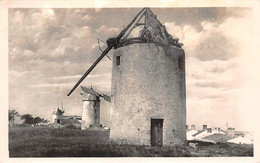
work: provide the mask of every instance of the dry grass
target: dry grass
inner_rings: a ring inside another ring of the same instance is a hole
[[[35,157],[46,156],[50,157],[55,156],[77,156],[84,155],[80,151],[88,146],[92,145],[101,144],[105,144],[109,136],[109,132],[88,131],[88,132],[75,129],[56,129],[44,127],[33,127],[35,128],[27,127],[22,128],[18,127],[14,127],[9,129],[9,147],[10,157]]]
[[[73,129],[56,129],[44,127],[11,127],[9,130],[9,151],[10,157],[100,157],[164,157],[208,157],[215,156],[213,157],[226,156],[253,156],[253,147],[246,145],[224,144],[205,146],[200,146],[196,149],[187,146],[161,147],[157,147],[129,145],[121,145],[109,144],[107,143],[109,135],[109,131],[84,131]]]

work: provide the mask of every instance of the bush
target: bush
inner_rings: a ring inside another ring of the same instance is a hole
[[[74,125],[69,125],[64,128],[71,129],[79,129]]]

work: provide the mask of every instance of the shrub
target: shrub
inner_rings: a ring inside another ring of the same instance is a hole
[[[64,128],[71,129],[79,129],[74,125],[69,125]]]

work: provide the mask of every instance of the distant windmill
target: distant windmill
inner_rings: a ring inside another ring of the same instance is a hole
[[[179,43],[179,39],[175,38],[167,32],[166,28],[161,23],[149,8],[144,8],[138,13],[126,28],[121,31],[117,37],[108,39],[106,48],[99,57],[79,80],[67,95],[69,96],[112,48],[114,48],[112,74],[111,100],[112,104],[112,108],[110,114],[110,139],[119,143],[143,145],[150,145],[154,146],[184,144],[186,143],[186,96],[185,73],[185,55],[184,50],[180,47],[184,44]],[[106,99],[106,95],[97,93],[91,89],[86,89],[82,88],[87,94],[88,103],[99,108],[99,97]],[[94,116],[91,110],[86,117]],[[93,124],[99,124],[99,119],[96,118]],[[137,33],[139,36],[132,36]],[[133,32],[139,29],[141,29],[137,32]],[[91,124],[89,122],[83,124]],[[91,97],[94,100],[90,101]]]
[[[83,108],[82,117],[81,128],[82,130],[93,127],[99,127],[100,125],[100,97],[104,98],[105,101],[110,102],[111,102],[110,96],[96,92],[92,87],[90,88],[85,87],[81,86],[83,93],[80,94],[83,96]]]
[[[56,112],[55,110],[52,114],[52,123],[54,123],[56,119],[62,117],[65,111],[64,111],[62,106],[62,109],[59,109],[59,107],[57,107]]]

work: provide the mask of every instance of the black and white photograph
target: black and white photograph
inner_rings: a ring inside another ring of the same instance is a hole
[[[81,0],[82,6],[64,2],[62,6],[52,3],[46,3],[22,5],[22,1],[1,1],[0,4],[3,9],[1,18],[7,22],[1,29],[5,35],[6,55],[1,62],[5,63],[0,72],[5,72],[6,82],[1,82],[4,105],[3,125],[6,149],[4,162],[14,159],[45,158],[77,158],[84,159],[93,158],[97,159],[106,158],[155,158],[185,159],[190,158],[227,159],[232,158],[241,159],[246,162],[258,162],[256,148],[259,121],[259,106],[258,97],[260,73],[257,61],[259,57],[256,51],[259,42],[256,38],[257,18],[257,1],[251,1],[237,5],[232,1],[232,5],[211,5],[200,6],[193,4],[181,5],[176,0],[160,1],[158,6],[146,3],[135,6],[126,4],[113,6],[109,5],[110,1],[103,0],[100,6],[88,5]]]

